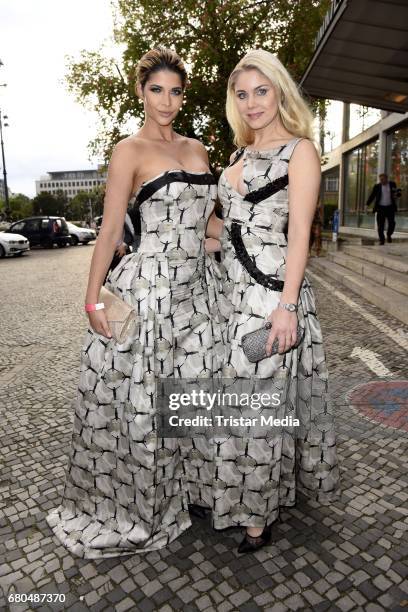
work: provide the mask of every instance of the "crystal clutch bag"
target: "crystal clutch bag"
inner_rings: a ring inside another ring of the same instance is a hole
[[[279,339],[276,337],[272,345],[272,352],[270,356],[266,352],[266,343],[269,336],[272,325],[271,321],[266,321],[262,327],[253,331],[243,335],[241,341],[241,345],[246,356],[250,362],[257,362],[265,358],[278,353],[279,343]],[[303,338],[304,332],[303,328],[298,325],[297,330],[297,339],[295,344],[288,350],[298,347]]]
[[[106,317],[114,340],[121,344],[126,340],[131,333],[135,331],[136,325],[136,321],[134,309],[120,298],[104,286],[102,285],[99,296],[99,301],[104,303]]]

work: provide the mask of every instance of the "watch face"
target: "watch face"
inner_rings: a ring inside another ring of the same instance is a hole
[[[293,311],[297,310],[296,309],[296,306],[293,304],[288,304],[288,310]]]

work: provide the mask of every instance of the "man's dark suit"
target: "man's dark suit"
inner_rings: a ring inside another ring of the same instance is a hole
[[[380,205],[382,194],[382,184],[378,183],[374,186],[365,206],[369,206],[374,199],[375,201],[373,209],[373,213],[377,212],[377,222],[379,239],[381,243],[384,243],[385,238],[384,233],[385,220],[388,219],[387,232],[387,237],[390,239],[395,228],[395,212],[397,211],[396,198],[397,187],[395,181],[388,181],[390,188],[390,194],[391,204],[386,206]]]

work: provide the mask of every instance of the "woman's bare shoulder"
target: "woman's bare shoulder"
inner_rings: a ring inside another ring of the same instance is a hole
[[[299,139],[295,144],[291,158],[295,161],[299,159],[305,159],[315,160],[320,158],[316,145],[308,138],[304,137]]]
[[[132,135],[127,137],[126,137],[117,142],[113,150],[121,155],[125,156],[131,154],[144,152],[144,151],[148,145],[148,141],[145,139],[136,135]]]
[[[140,160],[143,160],[148,149],[147,144],[143,139],[133,136],[128,136],[117,142],[112,151],[110,165],[119,166],[134,173],[139,173],[139,168]]]
[[[199,155],[206,161],[208,160],[208,153],[206,148],[203,143],[199,140],[194,138],[182,136],[183,142],[182,141],[183,146],[195,153]]]

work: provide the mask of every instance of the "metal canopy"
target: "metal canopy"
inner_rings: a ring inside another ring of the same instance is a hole
[[[326,17],[316,40],[315,52],[301,80],[302,89],[309,95],[369,106],[395,112],[408,112],[408,0],[333,0],[331,8]]]

